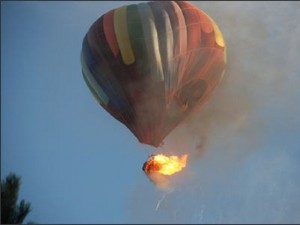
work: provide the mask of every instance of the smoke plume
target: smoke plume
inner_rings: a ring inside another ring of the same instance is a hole
[[[165,145],[157,150],[171,154],[189,154],[188,168],[174,184],[175,191],[164,198],[160,205],[159,213],[154,210],[156,203],[162,197],[162,192],[157,190],[153,193],[149,187],[143,187],[146,191],[141,195],[135,197],[135,209],[133,218],[134,222],[185,223],[292,223],[300,222],[300,217],[296,212],[300,210],[299,201],[295,201],[295,196],[299,196],[300,182],[293,179],[294,171],[299,170],[299,145],[295,142],[300,126],[300,106],[299,101],[300,79],[299,74],[300,44],[299,40],[300,34],[300,2],[192,2],[214,19],[222,31],[227,47],[227,59],[228,63],[224,79],[213,95],[209,102],[198,111],[194,112],[185,122],[179,126],[166,138]],[[147,206],[141,207],[144,201],[148,202]]]

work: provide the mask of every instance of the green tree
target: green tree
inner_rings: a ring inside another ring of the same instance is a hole
[[[23,200],[18,204],[17,205],[18,195],[21,183],[21,178],[15,174],[14,173],[10,173],[6,178],[6,179],[1,181],[1,224],[22,224],[24,219],[28,215],[31,210],[30,205],[30,203],[26,202]]]

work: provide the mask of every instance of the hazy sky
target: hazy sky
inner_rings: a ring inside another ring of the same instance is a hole
[[[300,62],[300,2],[192,2],[216,20],[223,34],[227,45],[228,65],[224,80],[209,103],[168,136],[163,147],[157,149],[139,143],[126,127],[112,117],[97,104],[88,89],[81,74],[80,53],[83,38],[92,23],[104,13],[113,8],[134,3],[122,1],[98,2],[18,2],[1,2],[1,179],[13,171],[22,177],[20,197],[31,202],[32,210],[25,222],[32,220],[38,223],[300,223]],[[170,180],[170,190],[160,190],[150,182],[141,169],[150,154],[159,152],[190,155],[187,168]]]

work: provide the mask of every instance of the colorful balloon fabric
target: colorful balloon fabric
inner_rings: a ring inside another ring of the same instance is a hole
[[[110,11],[106,13],[93,23],[84,38],[82,46],[81,57],[82,73],[85,81],[90,90],[101,106],[119,121],[128,127],[141,143],[148,144],[156,147],[160,145],[165,137],[178,125],[188,117],[193,110],[197,109],[207,102],[223,77],[226,64],[226,47],[221,31],[213,20],[205,13],[187,1],[156,1],[144,3],[128,5]]]

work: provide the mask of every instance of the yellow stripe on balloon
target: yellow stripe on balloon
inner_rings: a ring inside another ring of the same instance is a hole
[[[216,24],[213,19],[209,17],[209,19],[210,19],[213,26],[214,31],[215,35],[215,38],[216,42],[220,47],[224,47],[225,46],[225,42],[224,41],[223,36],[219,28]]]
[[[127,9],[126,7],[122,7],[117,9],[114,11],[114,27],[117,40],[121,54],[124,64],[129,65],[134,63],[135,61],[134,53],[133,52],[129,37],[127,25]]]

